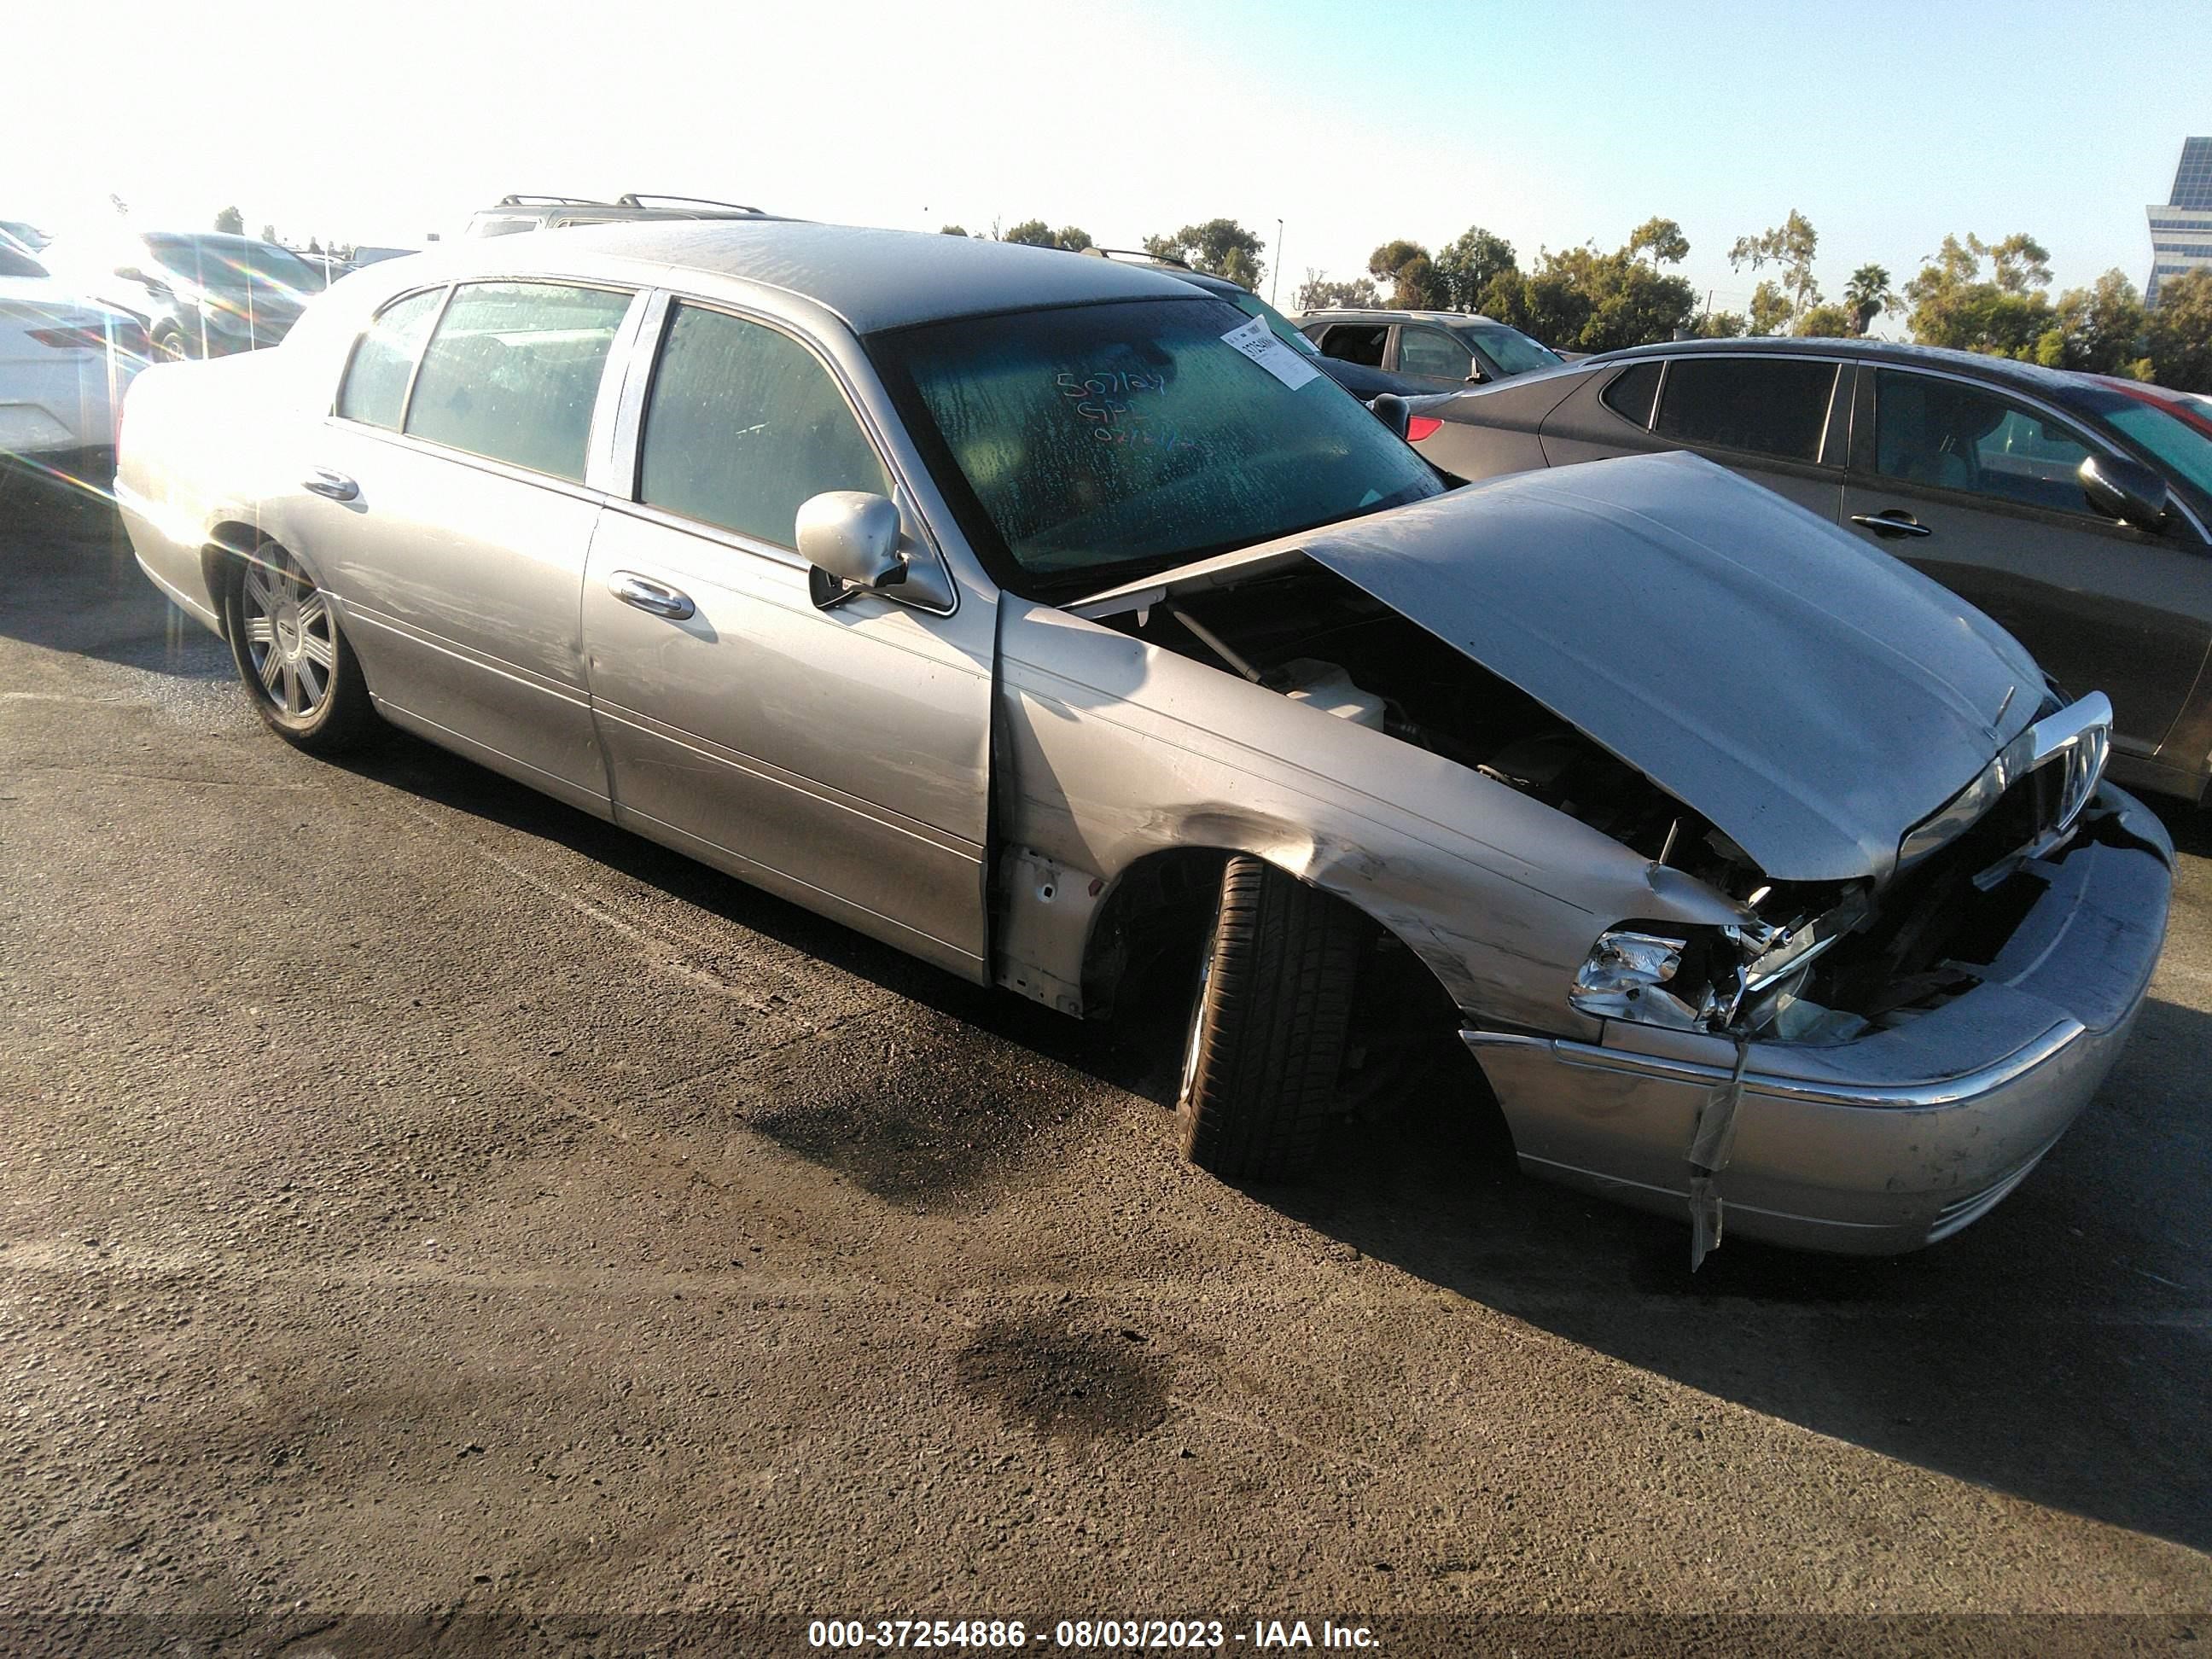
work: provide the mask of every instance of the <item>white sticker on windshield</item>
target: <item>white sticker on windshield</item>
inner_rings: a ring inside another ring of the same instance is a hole
[[[1320,372],[1277,337],[1263,318],[1255,317],[1241,326],[1221,336],[1224,342],[1248,356],[1291,389],[1297,390],[1317,377]]]

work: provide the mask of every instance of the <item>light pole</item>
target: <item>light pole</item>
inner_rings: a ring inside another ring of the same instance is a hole
[[[1270,305],[1274,306],[1279,299],[1281,264],[1281,247],[1283,240],[1284,221],[1279,216],[1278,222],[1278,238],[1273,281],[1271,284]]]

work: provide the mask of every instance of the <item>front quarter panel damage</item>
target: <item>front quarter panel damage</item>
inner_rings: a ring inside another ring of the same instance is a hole
[[[1595,1037],[1600,1025],[1569,1010],[1565,990],[1599,931],[1626,915],[1717,925],[1741,920],[1741,909],[1716,890],[1653,866],[1610,837],[1454,762],[1049,605],[1011,600],[1001,608],[998,827],[1001,857],[999,979],[1070,1012],[1082,1012],[1085,957],[1105,895],[1147,855],[1191,848],[1249,853],[1351,902],[1418,954],[1464,1012],[1489,1023]]]

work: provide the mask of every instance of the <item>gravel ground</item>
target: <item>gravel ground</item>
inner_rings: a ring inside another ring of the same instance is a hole
[[[1107,1616],[1142,1613],[2156,1613],[2192,1629],[2212,1605],[2206,1081],[2212,1042],[2212,832],[2204,816],[2166,813],[2187,853],[2166,956],[2130,1053],[2087,1115],[2017,1195],[1958,1240],[1898,1261],[1832,1261],[1731,1243],[1692,1279],[1683,1229],[1514,1178],[1440,1087],[1346,1139],[1334,1178],[1304,1191],[1231,1188],[1178,1163],[1153,1048],[972,988],[404,738],[343,769],[295,754],[257,726],[216,643],[153,592],[103,513],[0,505],[0,1620],[43,1614],[198,1616],[199,1624],[46,1626],[58,1644],[129,1629],[225,1651],[399,1614],[456,1645],[472,1619],[645,1613]]]

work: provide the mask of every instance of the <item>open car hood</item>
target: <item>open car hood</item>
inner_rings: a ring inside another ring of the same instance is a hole
[[[1498,477],[1373,516],[1339,523],[1136,584],[1156,591],[1234,585],[1238,565],[1303,553],[1528,694],[1723,830],[1775,880],[1884,879],[1894,867],[1902,836],[1963,789],[2039,711],[2046,687],[2027,651],[1993,623],[1948,591],[1771,491],[1695,456],[1668,453]]]

